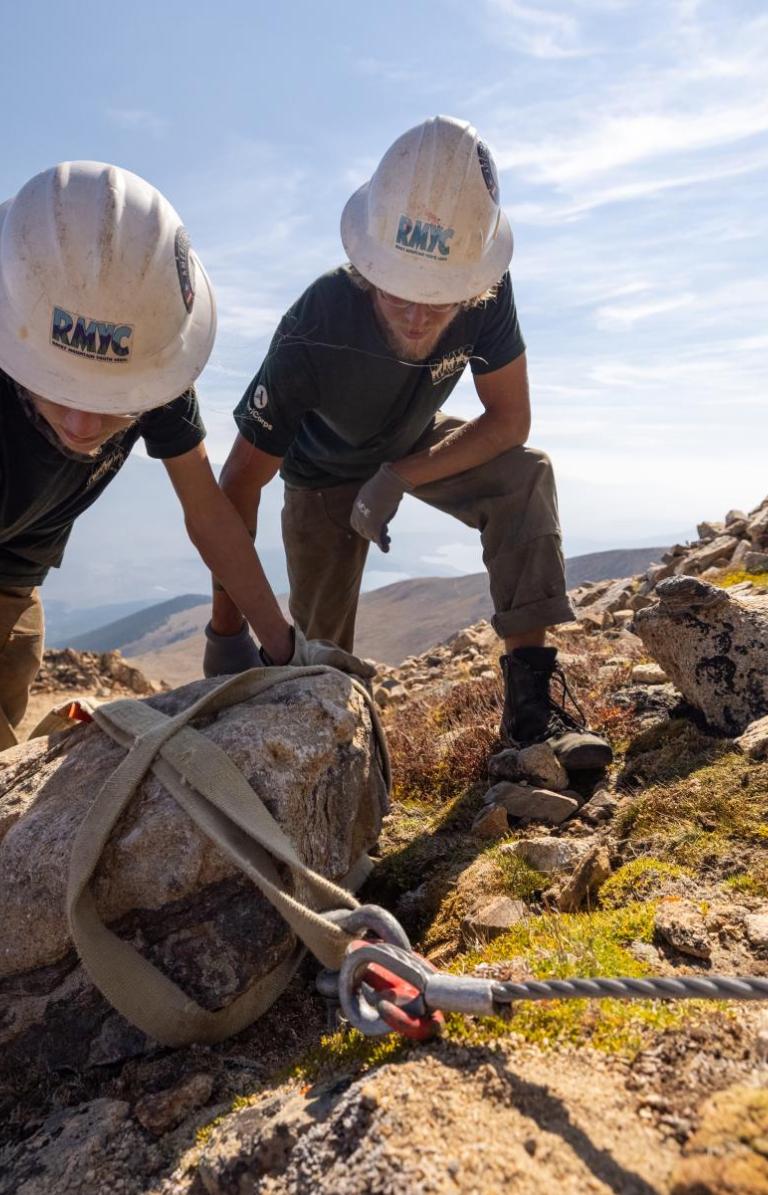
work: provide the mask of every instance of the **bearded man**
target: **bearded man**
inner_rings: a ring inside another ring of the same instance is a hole
[[[525,350],[508,270],[514,240],[500,203],[499,182],[491,153],[472,125],[440,116],[407,131],[387,151],[371,179],[350,197],[342,215],[341,238],[350,261],[315,280],[282,318],[263,363],[234,413],[239,432],[221,477],[221,486],[250,529],[254,530],[261,491],[279,469],[286,487],[282,524],[293,618],[308,636],[329,639],[351,652],[362,573],[371,542],[388,552],[389,527],[405,492],[479,531],[494,609],[493,626],[504,645],[500,660],[504,683],[503,738],[519,746],[548,739],[570,773],[602,767],[611,761],[611,747],[558,704],[549,690],[558,670],[555,648],[545,645],[547,628],[575,618],[566,590],[553,470],[546,454],[525,446],[531,422]],[[234,652],[242,651],[242,667],[248,666],[253,648],[236,601],[217,583],[203,666],[209,676],[232,666]],[[482,411],[467,423],[440,411],[468,364]]]

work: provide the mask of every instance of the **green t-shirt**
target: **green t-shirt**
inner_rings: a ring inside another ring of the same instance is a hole
[[[59,567],[74,520],[95,501],[122,466],[136,441],[143,436],[149,457],[166,459],[181,455],[201,443],[205,433],[194,388],[168,404],[143,414],[135,423],[106,442],[96,456],[86,457],[57,447],[39,427],[13,381],[0,370],[0,586],[21,587],[40,585],[51,567]]]
[[[407,455],[456,385],[467,363],[475,374],[490,373],[505,366],[524,352],[509,274],[504,275],[495,298],[479,306],[461,309],[444,333],[427,362],[414,365],[399,360],[386,341],[375,316],[371,296],[354,284],[345,265],[317,278],[282,318],[263,364],[233,413],[240,433],[263,452],[283,458],[281,474],[289,486],[315,488],[370,478],[382,463]]]

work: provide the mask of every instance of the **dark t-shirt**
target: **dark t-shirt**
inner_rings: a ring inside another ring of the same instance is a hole
[[[121,467],[138,438],[143,436],[149,457],[166,459],[181,455],[198,445],[206,435],[194,389],[168,404],[140,416],[135,423],[106,442],[97,455],[85,458],[59,450],[38,428],[31,419],[13,381],[0,370],[0,586],[22,587],[40,585],[51,567],[59,567],[74,520],[95,501]]]
[[[493,373],[519,356],[524,350],[508,272],[501,281],[496,297],[478,306],[460,309],[425,363],[411,364],[401,361],[389,347],[375,317],[371,296],[354,284],[345,265],[318,278],[282,318],[265,359],[234,413],[240,434],[264,452],[284,458],[280,473],[290,486],[314,488],[370,478],[382,463],[406,456],[457,383],[467,363],[475,374]]]

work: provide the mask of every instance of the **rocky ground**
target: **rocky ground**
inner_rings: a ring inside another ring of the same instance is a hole
[[[240,1037],[219,1046],[162,1051],[116,1066],[66,1073],[6,1073],[0,1081],[4,1152],[0,1157],[0,1191],[22,1195],[111,1192],[133,1195],[244,1195],[248,1193],[531,1192],[557,1189],[565,1195],[753,1195],[768,1192],[768,1009],[765,1005],[599,1001],[519,1004],[507,1020],[449,1017],[441,1041],[415,1046],[390,1038],[374,1041],[328,1024],[328,1010],[313,991],[313,966],[308,962],[278,1005]],[[587,587],[576,594],[581,620],[555,635],[570,686],[593,726],[608,734],[617,752],[611,772],[573,783],[547,754],[501,751],[496,737],[501,699],[495,635],[481,622],[397,669],[383,668],[375,693],[387,726],[394,766],[394,800],[379,846],[378,864],[362,895],[395,911],[419,950],[441,968],[498,979],[571,976],[735,973],[768,977],[768,737],[713,734],[633,633],[633,616],[654,601],[650,575]],[[768,502],[760,510],[702,527],[701,542],[673,551],[660,568],[699,576],[738,595],[768,592]]]
[[[140,670],[126,662],[119,651],[98,653],[68,649],[46,650],[41,668],[33,685],[27,710],[19,732],[20,739],[24,740],[39,722],[51,709],[67,702],[85,698],[98,702],[124,697],[144,697],[160,691],[168,686],[147,679]]]

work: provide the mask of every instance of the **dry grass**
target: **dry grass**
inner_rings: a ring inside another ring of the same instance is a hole
[[[485,778],[488,757],[497,745],[501,705],[501,689],[499,680],[470,680],[456,683],[447,695],[439,700],[414,700],[393,715],[387,727],[393,773],[393,798],[406,805],[422,804],[433,808],[458,795]]]

